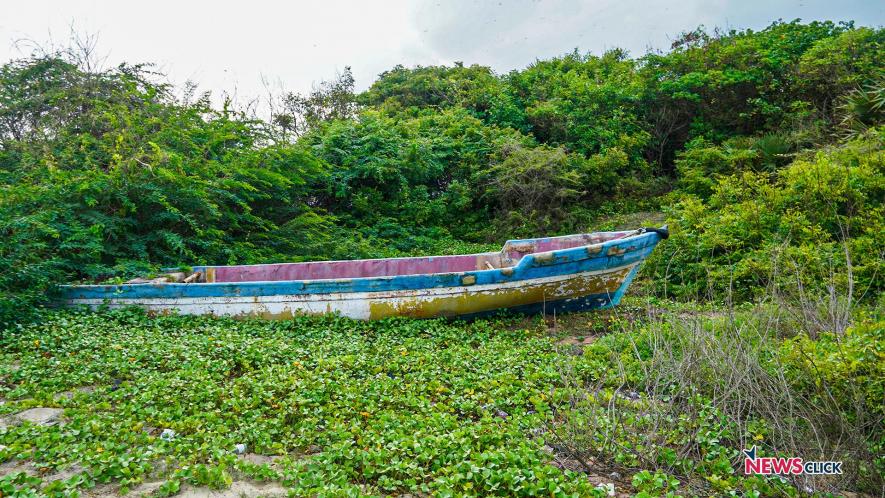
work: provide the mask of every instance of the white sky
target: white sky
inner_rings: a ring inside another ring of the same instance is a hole
[[[107,57],[107,64],[153,62],[176,84],[191,80],[215,94],[228,90],[241,102],[264,94],[263,78],[273,82],[275,88],[304,92],[315,83],[333,77],[346,66],[352,66],[359,90],[367,88],[379,73],[397,64],[414,65],[450,64],[455,61],[488,65],[500,73],[525,66],[534,61],[578,49],[598,53],[612,47],[622,47],[639,56],[649,48],[666,49],[679,33],[697,26],[760,29],[777,19],[829,20],[855,20],[858,25],[881,26],[885,21],[885,0],[589,0],[581,2],[560,0],[473,1],[469,0],[366,1],[318,0],[309,2],[153,0],[149,2],[84,0],[48,1],[34,0],[0,1],[0,60],[5,61],[29,53],[18,40],[29,39],[44,44],[66,42],[72,26],[79,32],[98,35],[98,53]]]

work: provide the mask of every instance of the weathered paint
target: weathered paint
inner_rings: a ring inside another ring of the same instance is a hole
[[[482,269],[485,261],[494,262],[498,252],[478,255],[467,255],[432,257],[421,257],[317,262],[215,267],[215,282],[287,281],[302,280],[320,280],[362,278],[423,274],[461,272]]]
[[[551,251],[595,244],[625,237],[630,232],[598,232],[600,233],[511,241],[507,242],[502,251],[467,255],[376,259],[270,264],[205,267],[208,282],[294,281],[344,279],[461,272],[501,268],[515,265],[527,254],[535,253],[539,258]]]
[[[375,319],[393,316],[430,317],[474,314],[538,303],[553,302],[591,296],[614,295],[635,265],[617,269],[555,276],[500,284],[470,285],[429,289],[399,290],[372,292],[275,295],[243,297],[204,297],[168,299],[156,298],[113,299],[80,299],[77,303],[97,307],[103,305],[113,308],[135,305],[157,312],[174,310],[182,314],[208,314],[230,316],[256,315],[266,318],[289,318],[298,313],[309,314],[337,313],[357,319]]]
[[[208,283],[75,286],[66,287],[64,304],[118,307],[136,305],[160,312],[173,310],[184,314],[255,315],[270,318],[286,318],[298,313],[340,313],[346,316],[366,319],[397,315],[421,317],[482,314],[500,309],[533,310],[582,309],[617,305],[640,264],[661,239],[656,233],[609,232],[507,242],[500,253],[437,258],[402,258],[395,260],[363,260],[340,266],[348,271],[390,271],[395,274],[369,277],[285,280],[239,281],[247,274],[279,277],[297,271],[315,272],[322,263],[225,267],[198,267],[193,270],[205,272]],[[470,261],[470,270],[435,273],[397,274],[401,270],[414,271],[416,260],[429,261],[432,269],[452,268]],[[498,267],[516,256],[520,256],[512,266]]]
[[[466,315],[553,301],[559,301],[603,294],[615,294],[632,268],[628,267],[613,271],[597,272],[521,282],[517,285],[493,285],[483,289],[473,289],[443,294],[418,295],[413,297],[401,297],[397,299],[378,299],[369,301],[369,318],[375,319],[393,316],[406,316],[420,318]]]

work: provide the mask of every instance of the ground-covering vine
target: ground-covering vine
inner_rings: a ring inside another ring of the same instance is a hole
[[[207,318],[151,317],[135,311],[97,314],[73,312],[51,313],[39,326],[26,327],[2,345],[3,416],[38,406],[63,408],[62,423],[46,426],[26,423],[0,431],[0,459],[28,460],[40,470],[35,478],[11,472],[0,480],[4,495],[25,496],[35,490],[54,497],[110,482],[129,490],[145,480],[168,480],[170,491],[183,483],[225,487],[236,472],[281,482],[298,495],[382,495],[409,492],[439,495],[484,494],[582,496],[596,491],[584,477],[552,467],[541,439],[531,437],[560,396],[558,361],[568,360],[544,334],[532,329],[509,329],[484,320],[470,324],[404,320],[364,323],[337,318],[306,318],[283,322],[238,321]],[[271,467],[250,465],[236,456],[235,445],[245,444],[248,452],[282,457]],[[38,478],[76,464],[83,472],[64,481],[50,483]]]
[[[577,314],[560,318],[514,317],[472,321],[398,319],[364,322],[333,316],[302,316],[286,321],[240,320],[210,317],[152,316],[136,308],[114,311],[59,310],[42,312],[38,320],[0,339],[0,488],[1,496],[169,496],[188,489],[233,490],[247,482],[249,495],[272,490],[271,496],[689,496],[716,494],[736,496],[801,496],[802,482],[741,474],[741,449],[753,444],[770,455],[812,448],[784,446],[786,436],[819,427],[839,436],[827,453],[845,461],[846,479],[810,482],[822,496],[848,486],[872,489],[878,485],[881,407],[881,379],[881,316],[863,311],[838,343],[831,333],[812,342],[786,315],[777,309],[746,306],[732,312],[635,298],[614,312]],[[833,421],[803,415],[792,421],[780,417],[781,398],[803,399],[792,409],[832,413]],[[782,379],[765,393],[754,390],[760,379]],[[813,376],[821,366],[839,375]]]

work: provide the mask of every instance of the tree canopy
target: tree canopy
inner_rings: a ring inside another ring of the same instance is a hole
[[[599,55],[572,52],[501,75],[484,66],[395,67],[381,74],[368,90],[356,95],[349,70],[305,95],[285,94],[270,120],[257,119],[227,102],[218,110],[191,87],[181,98],[147,65],[126,65],[97,71],[59,53],[9,61],[0,68],[0,300],[8,310],[27,300],[44,297],[53,284],[128,275],[165,266],[268,262],[465,250],[514,237],[590,230],[619,214],[666,210],[686,238],[680,243],[696,252],[679,268],[699,278],[698,267],[747,265],[746,289],[757,284],[763,269],[741,251],[750,232],[767,241],[806,240],[808,235],[836,241],[847,207],[827,210],[811,201],[807,169],[839,185],[851,184],[853,210],[862,205],[867,224],[857,235],[881,228],[882,161],[863,155],[881,149],[885,31],[841,22],[777,22],[760,31],[687,31],[665,52],[632,57],[617,48]],[[734,220],[710,216],[750,208],[778,223],[733,234]],[[708,239],[715,224],[718,238],[730,233],[727,247]],[[839,176],[843,164],[859,176]],[[858,243],[860,247],[881,251],[881,244]]]

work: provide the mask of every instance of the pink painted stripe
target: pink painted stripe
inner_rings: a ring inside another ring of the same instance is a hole
[[[624,237],[630,232],[614,232],[608,233],[585,234],[545,239],[534,239],[505,245],[501,252],[464,255],[384,259],[295,263],[215,267],[215,282],[281,281],[294,280],[319,280],[459,272],[488,269],[487,262],[494,267],[505,267],[515,265],[524,255],[599,243]]]
[[[477,255],[448,256],[394,259],[364,260],[273,264],[265,265],[218,267],[215,271],[215,282],[273,281],[338,279],[434,273],[461,272],[476,269]]]

